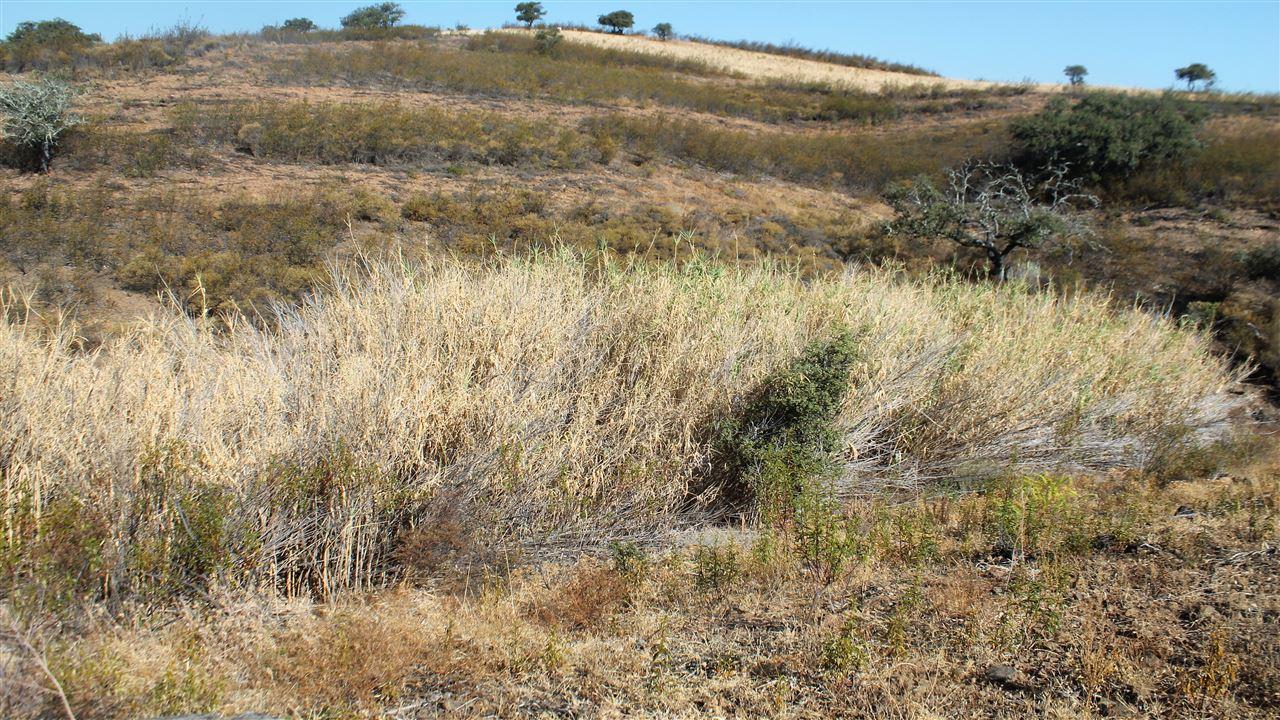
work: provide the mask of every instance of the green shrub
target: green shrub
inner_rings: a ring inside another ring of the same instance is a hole
[[[1081,549],[1082,534],[1075,494],[1068,478],[1046,475],[1001,478],[994,482],[988,493],[989,501],[989,526],[996,539],[996,549],[1017,561],[1030,557]]]
[[[563,36],[559,29],[553,27],[541,29],[535,34],[535,40],[537,44],[537,50],[540,54],[547,55],[555,54],[563,43]]]
[[[1155,98],[1114,93],[1092,93],[1077,101],[1057,97],[1037,115],[1015,121],[1012,126],[1014,160],[1026,170],[1037,171],[1048,166],[1067,165],[1073,176],[1091,183],[1103,183],[1125,178],[1140,169],[1185,159],[1197,148],[1196,127],[1203,119],[1203,113],[1188,103],[1169,97]]]
[[[737,506],[752,502],[756,516],[768,524],[790,521],[794,516],[797,502],[816,490],[815,483],[833,472],[832,454],[839,446],[840,436],[833,424],[848,389],[850,375],[856,359],[854,334],[845,331],[828,340],[810,343],[796,360],[767,378],[736,415],[717,423],[714,442],[719,486],[727,503]]]
[[[740,553],[736,545],[729,544],[723,545],[700,545],[696,547],[693,557],[694,569],[694,581],[697,588],[706,591],[721,591],[740,577],[741,573]]]

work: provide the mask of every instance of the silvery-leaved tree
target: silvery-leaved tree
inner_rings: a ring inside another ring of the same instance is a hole
[[[78,91],[66,82],[52,78],[43,78],[32,81],[15,81],[0,88],[0,137],[28,156],[23,160],[38,168],[40,172],[47,172],[54,153],[64,135],[76,126],[83,124],[84,119],[71,109]]]
[[[1089,235],[1088,218],[1080,211],[1099,206],[1098,197],[1080,191],[1080,181],[1070,178],[1067,166],[1054,166],[1036,176],[1030,176],[1013,167],[987,162],[971,162],[948,171],[946,184],[940,188],[928,179],[920,179],[890,192],[888,200],[897,212],[897,218],[886,225],[890,233],[921,239],[944,238],[962,246],[979,249],[987,255],[990,278],[1005,280],[1008,256],[1018,248],[1037,249],[1070,238],[1083,238]]]

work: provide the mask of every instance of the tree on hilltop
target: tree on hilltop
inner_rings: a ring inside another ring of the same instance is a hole
[[[618,10],[597,17],[600,25],[608,28],[612,34],[623,34],[624,31],[634,26],[634,17],[631,12],[623,10]]]
[[[515,7],[517,20],[526,24],[526,28],[532,28],[533,23],[545,16],[547,13],[540,2],[520,2]]]
[[[1069,80],[1071,86],[1080,86],[1084,84],[1084,79],[1088,74],[1088,70],[1082,65],[1075,64],[1067,66],[1064,70],[1064,74]]]
[[[405,10],[396,2],[384,2],[379,4],[362,7],[355,10],[341,19],[341,25],[345,28],[374,29],[384,29],[393,27],[405,16]]]
[[[305,33],[315,30],[317,26],[314,22],[307,18],[293,18],[285,21],[282,25],[283,30]]]
[[[664,41],[674,37],[674,32],[671,23],[663,22],[656,25],[653,29],[654,35],[659,39]]]
[[[1193,63],[1185,67],[1175,69],[1175,75],[1177,79],[1187,82],[1188,87],[1188,91],[1195,91],[1195,83],[1201,83],[1201,89],[1207,89],[1213,84],[1216,79],[1216,73],[1203,63]]]
[[[101,35],[84,33],[80,27],[69,21],[59,18],[50,20],[36,21],[26,21],[18,23],[5,41],[12,44],[29,43],[35,45],[66,45],[75,46],[90,45],[101,41]]]

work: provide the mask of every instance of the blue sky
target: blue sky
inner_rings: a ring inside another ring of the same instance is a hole
[[[615,9],[630,9],[643,29],[666,20],[679,32],[726,39],[751,39],[860,53],[920,65],[950,76],[1010,81],[1060,81],[1063,66],[1078,63],[1088,66],[1090,83],[1161,88],[1173,85],[1173,68],[1202,61],[1217,71],[1222,89],[1280,92],[1280,0],[1163,1],[1077,0],[1047,2],[803,1],[703,0],[699,1],[543,0],[551,21],[593,23],[598,14]],[[124,33],[140,34],[185,18],[217,31],[250,30],[294,16],[307,16],[326,28],[363,1],[339,0],[0,0],[0,33],[7,34],[19,21],[63,17],[109,39]],[[459,21],[473,27],[493,26],[512,19],[515,1],[400,0],[408,12],[406,22],[451,26]]]

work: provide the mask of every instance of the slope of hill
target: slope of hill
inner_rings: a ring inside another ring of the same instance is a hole
[[[418,27],[379,32],[258,33],[219,37],[184,31],[27,59],[73,79],[86,121],[63,140],[47,173],[32,172],[17,146],[0,144],[0,616],[0,716],[126,719],[185,713],[263,711],[296,718],[643,717],[1269,717],[1280,707],[1278,460],[1259,386],[1280,363],[1280,109],[1274,99],[1203,94],[1115,105],[1151,113],[1182,155],[1088,183],[1103,203],[1072,216],[1093,229],[1067,242],[1011,255],[1011,283],[987,278],[982,250],[885,229],[906,185],[971,161],[1017,161],[1017,123],[1119,95],[953,81],[710,46],[570,31],[558,47],[543,47],[524,32],[445,33]]]
[[[692,41],[675,39],[664,41],[636,35],[620,35],[566,29],[563,33],[567,41],[591,44],[606,48],[646,53],[699,62],[756,80],[826,84],[836,87],[873,91],[889,88],[922,85],[947,89],[977,89],[991,87],[994,83],[845,66],[801,58],[778,55]],[[1037,90],[1057,89],[1047,86],[1037,86]]]

